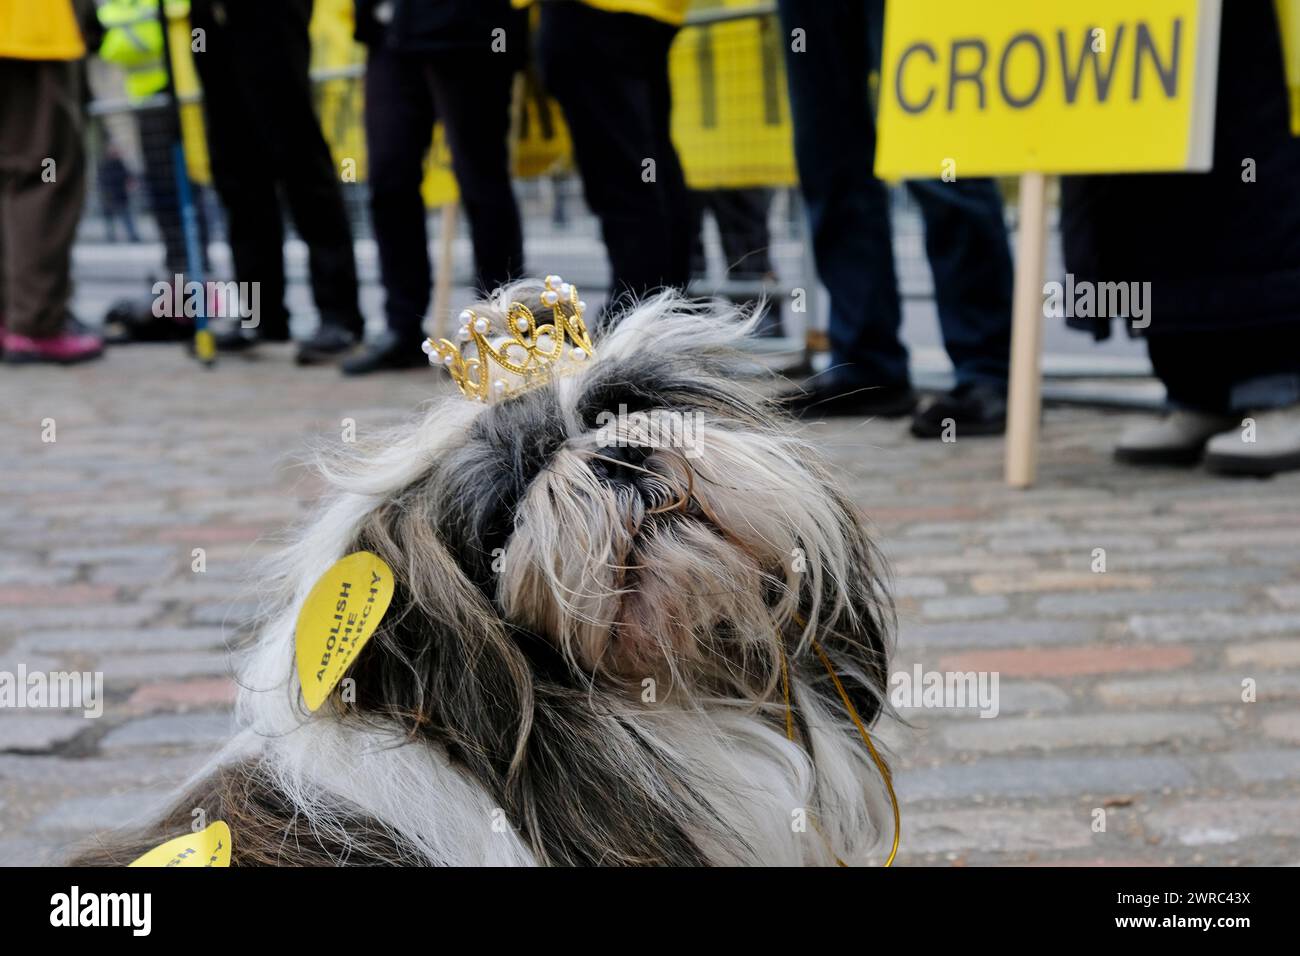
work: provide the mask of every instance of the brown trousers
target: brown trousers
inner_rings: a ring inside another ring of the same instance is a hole
[[[81,62],[33,61],[0,58],[0,316],[11,333],[43,338],[58,334],[63,326],[71,293],[71,249],[84,203],[85,185],[84,115],[81,100]]]

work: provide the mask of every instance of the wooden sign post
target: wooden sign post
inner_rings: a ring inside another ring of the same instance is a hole
[[[875,173],[883,179],[1021,176],[1020,219],[1017,240],[1007,427],[1006,481],[1014,487],[1029,487],[1035,480],[1041,399],[1041,348],[1048,175],[1205,170],[1211,166],[1221,0],[1003,0],[991,5],[963,0],[893,0],[887,3]]]
[[[1007,414],[1005,477],[1011,487],[1028,487],[1035,481],[1041,408],[1041,342],[1043,325],[1042,294],[1047,236],[1047,178],[1041,173],[1024,173],[1020,180],[1020,214],[1016,245],[1016,266],[1012,308],[1012,339]]]

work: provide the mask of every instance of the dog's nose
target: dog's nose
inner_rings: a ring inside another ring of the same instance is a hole
[[[596,477],[603,482],[633,484],[642,473],[643,464],[650,453],[650,449],[638,446],[624,445],[626,446],[603,446],[597,449],[590,460],[589,466]]]

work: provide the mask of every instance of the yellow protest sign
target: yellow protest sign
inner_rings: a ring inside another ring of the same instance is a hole
[[[911,0],[887,3],[875,170],[883,178],[936,178],[1024,173],[1077,173],[1208,169],[1211,162],[1221,0],[1001,0],[993,4],[954,0]]]
[[[142,855],[131,863],[129,867],[156,868],[198,868],[207,867],[222,868],[229,867],[231,856],[231,835],[228,824],[218,820],[199,832],[186,834],[168,841]]]
[[[797,181],[783,56],[786,39],[776,16],[769,15],[687,26],[679,35],[670,53],[670,74],[673,96],[672,133],[689,185],[696,189],[735,188],[794,185]],[[754,9],[753,0],[693,0],[691,13],[732,8]]]
[[[314,712],[338,683],[372,635],[386,612],[394,591],[394,577],[387,564],[374,553],[360,551],[346,556],[335,563],[314,585],[298,614],[295,633],[297,671],[308,708]]]

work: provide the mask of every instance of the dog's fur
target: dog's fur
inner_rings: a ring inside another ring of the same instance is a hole
[[[280,594],[239,671],[238,735],[162,821],[135,836],[102,842],[79,862],[122,863],[190,826],[194,808],[230,824],[238,864],[822,864],[865,861],[891,829],[884,785],[812,644],[825,650],[864,721],[881,714],[893,613],[881,580],[882,568],[858,516],[807,443],[738,380],[742,367],[732,347],[749,326],[738,318],[663,294],[630,310],[597,343],[597,357],[579,371],[490,406],[451,396],[355,461],[323,460],[333,499],[274,564]],[[315,715],[305,712],[294,666],[295,614],[316,580],[341,556],[364,548],[380,555],[394,571],[398,589],[386,617],[352,668],[355,703],[335,693]],[[623,447],[596,424],[599,413],[633,411],[699,414],[693,448]],[[501,328],[510,301],[523,301],[547,322],[539,283],[521,283],[501,290],[477,311]],[[787,655],[796,739],[787,740],[782,655]]]

